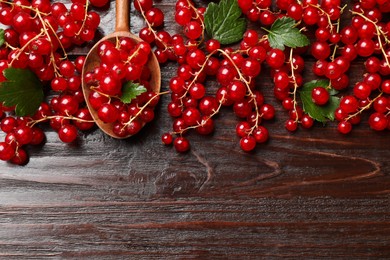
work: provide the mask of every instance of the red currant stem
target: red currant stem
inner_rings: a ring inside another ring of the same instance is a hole
[[[155,39],[160,39],[157,35],[156,31],[154,30],[152,26],[147,19],[143,9],[142,8],[141,4],[140,6],[140,12],[144,19],[149,29],[152,33],[153,34]],[[159,42],[164,46],[165,50],[172,48],[165,43],[166,42],[161,41]]]
[[[23,47],[19,49],[19,53],[15,56],[9,64],[11,67],[12,65],[12,64],[16,59],[17,61],[22,52],[24,52],[24,51],[28,46],[29,48],[29,44],[40,37],[45,34],[42,28],[41,32],[29,40]]]
[[[296,107],[297,109],[297,91],[298,87],[299,87],[297,83],[295,74],[294,69],[295,71],[296,67],[294,67],[293,60],[293,48],[291,48],[290,51],[289,61],[291,69],[291,75],[293,82],[294,86],[293,95],[293,108],[295,112],[296,116],[296,122],[298,122],[298,113]]]
[[[337,50],[339,46],[340,45],[336,44],[334,46],[333,52],[331,58],[330,56],[331,61],[334,61]]]
[[[52,64],[54,71],[54,72],[57,76],[61,76],[56,65],[55,59],[53,51],[53,41],[48,31],[47,25],[49,27],[53,34],[56,38],[60,45],[64,55],[64,57],[62,58],[66,59],[67,58],[67,54],[59,38],[58,37],[56,32],[50,24],[45,22],[40,13],[38,11],[37,13],[38,17],[41,22],[46,36],[49,39],[51,47],[50,59],[50,63]]]
[[[40,119],[36,120],[30,120],[32,121],[28,122],[28,126],[32,127],[39,123],[44,122],[48,120],[49,120],[60,117],[60,118],[65,119],[71,120],[88,123],[94,123],[94,121],[92,120],[87,120],[72,116],[69,115],[65,116],[55,115],[57,116],[46,116]]]
[[[84,28],[85,23],[87,19],[88,11],[87,13],[89,5],[89,0],[87,0],[85,6],[85,13],[83,21],[81,26],[79,30],[76,34],[76,36],[80,35],[80,34]]]
[[[259,8],[257,4],[256,3],[254,7],[257,9],[257,10],[261,12],[264,11],[270,11],[271,13],[277,15],[275,14],[280,14],[281,13],[280,9],[278,12],[274,12],[272,11],[268,8]]]
[[[319,5],[309,4],[309,6],[311,6],[317,9],[323,13],[321,14],[323,14],[327,17],[328,23],[328,24],[330,27],[330,32],[333,33],[334,25],[333,26],[332,21],[330,15],[322,9]]]
[[[364,15],[364,13],[361,13],[352,11],[352,14],[358,15],[367,21],[371,23],[375,26],[376,29],[379,46],[388,66],[389,67],[390,67],[390,63],[385,51],[382,41],[381,37],[382,35],[386,43],[390,42],[388,38],[385,36],[387,36],[385,32],[384,32],[378,27],[377,23],[372,20]]]
[[[345,7],[346,9],[348,5],[346,3],[340,10],[340,15],[343,14],[343,13],[345,9]]]
[[[249,95],[253,101],[254,106],[256,114],[255,124],[254,125],[249,132],[249,135],[253,132],[258,125],[259,119],[261,115],[259,113],[259,109],[255,99],[255,96],[252,91],[250,87],[249,88],[250,83],[242,74],[240,70],[230,56],[230,55],[223,50],[222,49],[218,49],[218,51],[222,53],[231,63],[236,70],[239,76],[239,80],[240,80],[245,83]]]
[[[8,1],[0,0],[0,3],[3,3],[8,4],[14,7],[15,5],[19,7],[24,9],[28,9],[46,16],[50,15],[51,14],[41,12],[36,8],[30,6],[22,5],[16,5],[15,3]]]
[[[67,53],[55,30],[54,29],[51,25],[50,23],[46,23],[40,15],[38,16],[44,28],[46,36],[50,39],[50,43],[53,51],[53,46],[52,42],[53,42],[46,26],[48,26],[55,37],[60,46],[63,53],[63,59],[67,59]],[[54,52],[51,52],[51,56],[50,58],[54,65],[53,64],[55,71],[57,71],[57,67],[55,65],[55,59],[53,53]]]
[[[125,123],[123,127],[122,126],[122,130],[124,130],[126,126],[127,126],[133,122],[143,111],[156,97],[167,94],[171,93],[170,91],[166,91],[164,92],[156,93],[156,95],[155,95],[146,102],[140,109],[136,114],[135,116],[131,117],[129,121]]]
[[[257,45],[263,42],[264,41],[268,40],[268,39],[267,35],[263,34],[265,35],[261,35],[263,36],[258,40]],[[250,49],[253,47],[251,47],[245,50],[241,50],[239,49],[235,51],[232,52],[234,53],[240,53],[240,52],[248,54]],[[264,31],[270,32],[270,31],[263,27],[260,28],[264,30],[266,30]]]
[[[248,88],[248,92],[249,90],[250,95],[254,95],[249,87],[249,82],[242,74],[240,70],[237,66],[234,61],[227,52],[221,49],[216,50],[218,51],[227,58],[236,70],[237,71],[239,76],[239,80],[243,81],[246,85]]]
[[[215,54],[218,50],[216,50],[207,55],[205,61],[201,66],[198,72],[194,73],[194,77],[193,79],[190,83],[186,89],[186,91],[184,93],[179,99],[182,100],[187,94],[192,85],[195,84],[202,71],[203,71],[210,57]]]
[[[127,64],[131,62],[131,59],[137,55],[140,49],[140,46],[138,46],[138,48],[132,53],[133,54],[129,56],[125,62],[125,64]]]
[[[109,99],[108,103],[110,103],[112,98],[116,98],[120,99],[119,98],[118,96],[112,96],[99,91],[98,89],[97,91],[98,87],[99,86],[90,86],[90,90],[94,91],[103,96],[107,97]]]
[[[195,7],[192,3],[191,1],[187,0],[187,3],[192,10],[193,10],[196,15],[195,19],[199,20],[201,24],[202,30],[201,40],[198,43],[199,46],[204,40],[204,35],[205,25],[203,20],[200,16],[197,9]]]
[[[370,102],[366,105],[363,107],[359,108],[359,110],[355,113],[348,116],[345,120],[346,121],[347,121],[356,116],[360,114],[364,111],[370,108],[371,106],[375,101],[376,100],[380,97],[382,96],[383,92],[380,92],[374,99],[370,100]]]
[[[202,119],[202,121],[196,125],[188,127],[185,128],[178,132],[171,132],[171,134],[180,135],[184,134],[183,133],[192,129],[195,129],[202,126],[210,119],[217,114],[218,114],[222,106],[225,99],[225,95],[224,93],[221,99],[220,98],[219,104],[217,108],[218,109],[213,109],[213,113],[209,115],[206,119]]]
[[[13,46],[6,42],[4,42],[5,48],[10,48],[8,49],[14,50],[19,49],[17,47],[13,47]]]
[[[331,58],[329,58],[333,61],[334,61],[337,50],[339,47],[340,46],[336,43],[334,46],[333,52]],[[339,33],[340,27],[340,17],[337,21],[336,32],[337,33]],[[342,12],[346,6],[346,5],[341,9],[341,14]]]

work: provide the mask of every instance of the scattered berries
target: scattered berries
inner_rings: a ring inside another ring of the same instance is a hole
[[[71,143],[77,140],[78,132],[90,129],[94,126],[94,120],[85,103],[95,112],[99,120],[110,125],[113,134],[121,138],[136,134],[155,117],[154,110],[162,94],[154,93],[150,84],[151,72],[146,64],[153,52],[160,64],[170,61],[178,62],[178,69],[169,82],[169,100],[167,110],[172,119],[172,130],[163,134],[161,138],[163,144],[173,146],[177,152],[187,152],[190,148],[190,141],[185,133],[192,130],[202,135],[214,133],[216,118],[222,108],[229,107],[240,122],[234,128],[242,151],[249,152],[269,139],[269,134],[264,122],[273,119],[277,110],[262,93],[257,84],[263,71],[270,71],[273,82],[273,94],[286,112],[285,129],[290,132],[296,132],[300,126],[305,129],[311,128],[317,120],[304,105],[299,93],[305,86],[305,70],[310,69],[315,76],[328,82],[328,86],[318,85],[311,90],[308,102],[318,111],[337,106],[334,113],[338,131],[343,134],[351,133],[353,127],[361,122],[363,113],[369,111],[368,124],[373,131],[384,131],[390,128],[389,116],[390,112],[390,24],[387,18],[390,11],[390,6],[385,0],[353,1],[350,12],[336,0],[315,1],[276,0],[274,7],[271,0],[238,0],[238,5],[245,17],[255,25],[262,24],[257,28],[253,26],[244,32],[237,48],[224,46],[218,39],[205,39],[205,8],[195,6],[193,2],[178,0],[175,5],[174,20],[181,28],[181,33],[172,35],[164,29],[165,14],[150,0],[134,0],[134,7],[145,18],[145,26],[138,34],[143,41],[138,43],[129,38],[119,37],[113,41],[105,40],[98,45],[99,64],[80,77],[86,58],[81,56],[72,61],[66,55],[67,49],[92,41],[100,22],[100,15],[93,8],[107,6],[108,0],[88,0],[90,5],[83,1],[73,1],[68,6],[60,2],[36,1],[2,2],[0,6],[0,23],[5,26],[4,37],[5,45],[0,46],[0,83],[7,80],[2,72],[9,68],[29,69],[43,82],[47,82],[52,91],[49,100],[43,101],[34,115],[23,117],[15,115],[15,107],[0,106],[0,128],[6,135],[4,141],[0,143],[0,159],[23,166],[29,160],[24,146],[41,144],[45,138],[44,131],[38,126],[42,122],[48,122],[63,143]],[[259,27],[270,28],[275,21],[283,16],[293,21],[303,35],[307,29],[313,30],[313,39],[311,46],[277,48]],[[350,88],[349,68],[358,57],[365,58],[363,77]],[[82,81],[90,87],[90,91],[85,101],[81,90]],[[310,55],[316,60],[311,69],[306,66],[304,56]],[[339,23],[344,13],[351,13],[352,19],[344,24]],[[210,79],[214,79],[214,84],[205,83]],[[339,97],[339,103],[333,103]]]

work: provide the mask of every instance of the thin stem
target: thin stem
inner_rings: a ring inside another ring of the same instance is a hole
[[[205,62],[202,64],[198,72],[194,73],[194,77],[193,79],[190,83],[186,89],[186,90],[182,96],[178,99],[182,100],[187,94],[192,85],[195,84],[199,76],[204,69],[207,64],[207,63],[211,56],[212,56],[219,50],[216,50],[206,56]]]
[[[199,46],[204,40],[206,38],[204,37],[205,25],[203,19],[202,20],[198,12],[197,8],[194,7],[191,1],[187,0],[187,2],[189,6],[194,12],[196,15],[195,19],[198,19],[199,20],[201,24],[202,30],[201,40],[198,43]]]
[[[137,118],[139,117],[139,116],[148,105],[157,97],[163,95],[171,93],[169,92],[171,91],[166,91],[164,92],[156,93],[156,95],[149,99],[140,109],[134,116],[130,118],[130,120],[123,125],[122,130],[123,130],[129,125]]]
[[[12,64],[16,59],[17,61],[22,52],[24,52],[24,51],[28,46],[29,48],[30,43],[31,43],[40,37],[45,34],[43,29],[41,29],[41,32],[29,40],[23,47],[19,49],[19,53],[14,57],[10,63],[10,66],[12,66]]]
[[[98,93],[99,94],[108,98],[109,99],[108,103],[110,103],[112,98],[116,98],[120,99],[119,98],[118,96],[112,96],[104,93],[98,90],[98,86],[90,86],[90,90],[91,90]]]
[[[291,75],[293,82],[294,86],[293,95],[293,108],[295,112],[296,116],[296,122],[298,122],[299,118],[297,108],[297,99],[296,94],[297,96],[297,90],[299,87],[297,83],[295,74],[294,70],[296,69],[293,64],[293,48],[291,48],[290,51],[290,55],[289,57],[290,61],[289,61],[291,69]]]
[[[171,132],[171,134],[181,135],[185,132],[191,129],[195,129],[202,126],[209,120],[214,116],[219,113],[220,110],[222,106],[225,99],[225,95],[224,93],[221,99],[220,98],[219,104],[217,108],[218,109],[213,110],[213,113],[209,115],[206,119],[204,119],[199,123],[198,124],[193,126],[187,127],[178,132]]]
[[[323,13],[321,14],[323,14],[327,17],[328,23],[328,24],[330,27],[330,32],[333,33],[334,26],[331,19],[330,15],[318,5],[310,4],[308,5],[311,6],[317,9]]]
[[[249,135],[255,130],[259,123],[260,114],[259,113],[259,109],[257,103],[255,99],[255,96],[252,91],[250,87],[250,81],[249,81],[242,75],[241,71],[237,66],[228,53],[227,53],[223,50],[219,49],[218,51],[222,53],[230,62],[236,70],[239,76],[239,80],[240,80],[245,83],[248,92],[250,97],[253,102],[256,114],[256,117],[254,125],[249,132],[248,136]]]
[[[345,120],[346,121],[350,120],[352,118],[360,114],[364,111],[370,108],[373,103],[380,97],[383,95],[383,92],[380,92],[374,99],[370,100],[370,102],[366,105],[365,106],[360,108],[357,112],[348,116]]]
[[[146,23],[148,27],[148,28],[152,34],[153,34],[155,39],[158,40],[156,39],[160,40],[159,42],[163,45],[165,49],[164,50],[164,51],[173,47],[168,46],[165,42],[161,41],[159,37],[158,37],[156,32],[153,28],[152,26],[147,19],[143,9],[142,8],[141,4],[140,6],[140,12]]]
[[[81,122],[90,123],[94,123],[94,121],[92,120],[87,120],[76,117],[70,115],[64,116],[58,115],[54,115],[56,116],[46,116],[42,118],[37,120],[33,120],[28,123],[30,127],[32,127],[39,123],[56,118],[60,117],[60,118],[64,119],[73,120]]]
[[[77,36],[80,35],[80,34],[82,31],[86,22],[88,14],[89,1],[86,1],[85,8],[85,13],[83,21],[79,31],[76,34]]]
[[[385,59],[388,66],[389,68],[390,66],[390,62],[388,57],[387,56],[383,45],[381,36],[383,37],[386,43],[389,42],[390,42],[388,38],[386,37],[386,33],[381,30],[377,24],[377,23],[372,20],[364,15],[364,13],[361,13],[352,11],[352,14],[358,15],[367,21],[371,23],[375,26],[379,45],[380,48],[384,58]]]
[[[140,46],[138,46],[138,48],[133,52],[131,56],[129,56],[125,62],[125,64],[129,64],[132,58],[136,56],[138,53],[140,49]]]

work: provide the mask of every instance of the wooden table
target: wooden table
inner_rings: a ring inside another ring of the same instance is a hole
[[[0,163],[0,258],[22,258],[67,257],[95,259],[252,259],[281,257],[347,259],[390,258],[390,192],[389,133],[370,131],[365,119],[349,136],[339,135],[333,122],[324,127],[319,124],[309,131],[301,129],[295,133],[289,133],[283,128],[287,116],[273,95],[272,84],[266,71],[256,83],[264,94],[267,102],[274,104],[277,109],[276,120],[264,124],[270,131],[271,139],[251,153],[241,151],[234,131],[237,120],[230,108],[224,108],[216,120],[216,130],[212,136],[206,137],[192,133],[188,135],[192,145],[191,151],[185,154],[177,154],[173,148],[162,146],[160,139],[162,133],[170,130],[172,122],[166,110],[170,97],[163,97],[156,111],[157,118],[138,135],[126,140],[114,140],[96,129],[82,135],[76,144],[67,145],[60,142],[55,132],[48,130],[46,144],[41,147],[31,147],[27,149],[31,157],[28,165],[20,167],[4,163]],[[172,32],[180,30],[172,21],[174,0],[157,3],[166,12],[166,29]],[[113,30],[114,6],[112,2],[110,8],[102,10],[102,34]],[[176,68],[174,62],[162,66],[162,85],[164,91]],[[351,82],[359,80],[363,72],[362,61],[353,64]],[[132,10],[131,18],[132,30],[137,33],[143,24],[141,17]],[[85,48],[73,51],[77,54],[87,52]],[[309,70],[305,76],[309,79],[313,77]],[[314,61],[307,59],[307,69]]]

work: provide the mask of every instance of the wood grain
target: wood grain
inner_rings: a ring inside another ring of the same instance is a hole
[[[188,136],[192,145],[191,152],[178,155],[172,148],[161,145],[160,135],[170,129],[172,122],[165,109],[169,101],[168,97],[162,98],[156,112],[156,120],[146,126],[140,134],[126,140],[114,140],[97,129],[83,134],[75,144],[67,145],[60,142],[56,133],[47,128],[47,142],[41,147],[29,147],[30,163],[23,168],[4,163],[0,164],[0,259],[76,258],[81,259],[259,259],[288,258],[311,259],[316,258],[339,259],[388,259],[390,255],[390,191],[389,132],[378,133],[371,131],[366,123],[356,126],[350,136],[341,136],[332,123],[324,127],[318,124],[312,130],[300,130],[293,134],[285,132],[283,124],[287,116],[273,96],[271,81],[266,70],[256,84],[264,93],[266,100],[277,108],[277,119],[265,123],[271,134],[270,142],[259,146],[251,153],[241,152],[234,129],[237,121],[230,108],[224,108],[216,120],[216,132],[211,136],[203,137],[190,132]],[[113,2],[109,8],[101,9],[102,21],[101,36],[111,32],[115,23]],[[157,2],[167,16],[166,28],[172,32],[181,30],[172,21],[174,1]],[[162,65],[162,91],[167,90],[168,83],[176,68],[174,63]],[[350,75],[352,84],[363,75],[363,59],[353,65]],[[143,25],[141,17],[131,10],[131,28],[136,34]],[[309,70],[314,61],[307,58],[307,79],[313,78]],[[88,47],[72,50],[75,55],[88,52]],[[208,85],[208,92],[215,91],[216,86],[211,81]],[[206,5],[206,1],[197,4]]]

